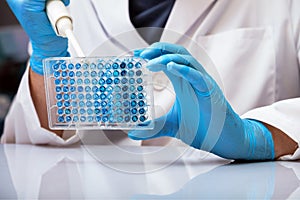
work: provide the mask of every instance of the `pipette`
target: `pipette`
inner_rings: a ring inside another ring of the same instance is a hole
[[[51,24],[54,30],[57,35],[66,38],[68,38],[70,43],[73,47],[78,57],[85,57],[85,56],[73,32],[73,28],[72,19],[67,9],[61,0],[48,0],[46,6],[46,12],[50,21]]]

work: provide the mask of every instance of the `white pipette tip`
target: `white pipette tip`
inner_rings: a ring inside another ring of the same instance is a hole
[[[74,34],[73,33],[73,28],[72,19],[68,11],[65,6],[61,0],[48,0],[47,3],[46,8],[46,12],[53,28],[57,35],[63,37],[68,38],[70,43],[73,47],[78,57],[85,57],[85,56]]]

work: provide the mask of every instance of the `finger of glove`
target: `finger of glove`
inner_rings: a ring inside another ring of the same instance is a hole
[[[172,129],[169,128],[169,126],[166,115],[154,120],[154,129],[150,130],[133,130],[128,132],[128,137],[134,140],[145,140],[166,136],[172,137],[173,136]],[[172,128],[174,128],[173,126]]]
[[[46,1],[48,0],[22,0],[24,1],[16,0],[6,0],[8,4],[14,13],[17,17],[20,15],[24,15],[28,12],[38,12],[45,11]]]
[[[70,0],[62,0],[66,7],[67,6],[70,4]]]
[[[179,64],[186,65],[192,67],[192,65],[189,61],[190,55],[189,57],[176,54],[165,54],[167,55],[162,55],[149,61],[147,65],[147,66],[150,70],[153,67],[158,67],[154,65],[161,65],[159,66],[163,69],[166,69],[166,65],[170,62],[175,62]]]
[[[165,70],[167,69],[167,64],[170,62],[174,62],[178,64],[185,65],[189,67],[195,68],[201,72],[204,73],[206,73],[201,64],[198,63],[192,56],[188,55],[169,54],[167,54],[153,59],[148,62],[147,67],[150,71],[154,71],[155,72]]]
[[[133,51],[133,55],[137,57],[140,57],[140,54],[146,49],[144,48],[142,49],[136,49]]]
[[[16,16],[21,22],[23,20],[20,18],[19,17],[26,15],[27,12],[45,12],[46,4],[47,0],[22,0],[24,1],[16,0],[6,0],[9,6],[12,10]],[[63,4],[67,6],[70,4],[70,0],[62,0]]]
[[[179,64],[172,61],[167,64],[167,71],[168,71],[177,76],[181,77],[185,80],[189,82],[193,87],[201,93],[202,93],[202,96],[206,96],[210,95],[211,92],[214,87],[214,83],[209,75],[201,73],[201,72],[196,70],[196,69],[189,67],[185,65]]]
[[[141,57],[147,59],[152,59],[158,57],[162,55],[169,54],[175,54],[186,55],[190,55],[190,53],[183,47],[179,45],[168,43],[160,42],[158,42],[151,45],[151,46],[143,50],[140,54]]]
[[[26,0],[22,1],[18,0],[19,1],[11,0],[7,0],[8,5],[9,5],[22,26],[28,35],[29,37],[32,37],[36,35],[49,35],[49,33],[54,34],[54,32],[51,26],[47,16],[45,12],[45,6],[46,0]],[[31,40],[35,38],[31,38]],[[47,41],[43,41],[44,43]]]

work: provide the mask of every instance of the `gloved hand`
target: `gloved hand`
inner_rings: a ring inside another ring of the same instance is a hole
[[[10,7],[22,26],[29,37],[31,42],[33,51],[30,60],[30,65],[33,71],[39,74],[43,75],[43,68],[42,59],[49,57],[64,57],[69,56],[67,49],[68,46],[67,39],[57,36],[54,31],[51,25],[45,12],[45,6],[47,0],[7,0],[7,2]],[[67,5],[69,4],[69,0],[63,0],[64,4]]]
[[[222,157],[232,159],[263,160],[274,159],[274,146],[272,136],[268,129],[261,123],[257,121],[248,119],[242,119],[236,114],[227,101],[218,85],[202,66],[187,50],[180,46],[166,43],[155,43],[148,48],[136,51],[136,55],[150,60],[147,65],[148,69],[155,72],[162,70],[172,82],[176,95],[176,99],[174,104],[170,111],[164,116],[154,120],[155,126],[154,130],[140,131],[135,130],[128,133],[129,137],[136,140],[145,140],[164,136],[175,137],[195,148],[211,152]]]

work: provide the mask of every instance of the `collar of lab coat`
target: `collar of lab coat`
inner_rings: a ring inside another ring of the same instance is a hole
[[[189,31],[193,26],[196,22],[216,0],[176,0],[173,8],[171,12],[160,41],[166,41],[176,43],[183,35],[187,35]],[[130,20],[128,9],[129,5],[129,0],[116,0],[104,1],[92,0],[97,10],[100,19],[103,25],[106,29],[110,36],[115,37],[119,35],[124,34],[124,31],[131,31],[132,36],[138,38],[142,46],[147,46],[146,42],[142,38],[135,29]],[[172,38],[168,33],[169,31],[179,33],[177,34],[172,34]],[[124,41],[121,42],[124,43]]]

